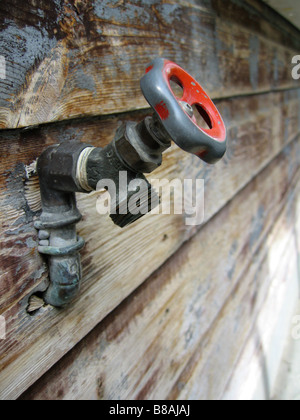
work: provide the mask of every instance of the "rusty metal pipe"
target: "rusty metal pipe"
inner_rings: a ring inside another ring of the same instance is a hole
[[[197,156],[208,163],[214,163],[223,157],[226,150],[226,128],[219,112],[207,94],[195,79],[173,62],[158,57],[147,67],[146,72],[141,81],[141,88],[146,99],[154,111],[153,117],[148,117],[140,123],[128,122],[118,129],[114,141],[103,149],[83,144],[66,143],[52,146],[46,150],[38,160],[38,172],[40,180],[43,210],[40,221],[35,225],[39,230],[40,252],[48,256],[50,272],[50,286],[44,295],[47,303],[57,306],[65,306],[74,298],[80,288],[81,270],[79,251],[84,245],[84,241],[76,236],[76,223],[80,220],[81,216],[76,206],[75,192],[87,193],[96,189],[99,181],[105,182],[109,180],[114,181],[117,192],[114,198],[114,208],[116,212],[110,215],[115,224],[124,227],[136,221],[159,203],[159,199],[143,174],[153,172],[162,162],[162,154],[171,144],[171,139],[182,149]],[[136,214],[130,211],[129,206],[130,198],[134,198],[137,191],[142,189],[142,185],[146,186],[138,200],[145,211]],[[208,124],[208,130],[199,126],[193,110],[193,105]],[[172,90],[170,81],[177,82],[183,89],[183,96],[179,99]],[[126,175],[126,183],[119,188],[122,181],[120,175],[123,171]]]
[[[49,147],[38,160],[37,170],[39,176],[43,211],[39,221],[35,225],[39,232],[39,252],[48,258],[50,284],[44,295],[45,302],[56,307],[63,307],[70,303],[79,292],[82,274],[79,251],[83,248],[84,242],[76,233],[76,224],[82,219],[76,204],[75,192],[87,193],[97,189],[99,181],[108,179],[114,182],[117,193],[112,202],[112,207],[116,210],[111,212],[111,218],[116,225],[124,227],[134,222],[159,204],[159,198],[143,174],[129,167],[123,160],[116,148],[116,141],[103,148],[95,148],[83,143],[75,144],[66,143]],[[135,194],[139,184],[146,185],[146,192],[140,205],[144,211],[134,215],[127,209],[130,198]],[[161,158],[157,149],[149,159],[146,151],[143,155],[146,160],[142,165],[155,168],[160,164]],[[120,173],[126,173],[126,183],[120,182]],[[127,148],[126,158],[133,157],[133,152],[128,153]],[[135,189],[131,189],[132,181],[134,181]]]

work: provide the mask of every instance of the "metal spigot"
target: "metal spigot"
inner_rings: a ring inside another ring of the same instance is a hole
[[[226,150],[226,129],[220,114],[211,100],[203,89],[192,77],[176,64],[159,57],[147,67],[145,76],[141,79],[141,88],[146,99],[154,110],[154,116],[145,118],[141,123],[127,122],[117,130],[114,140],[104,148],[96,148],[87,144],[71,144],[65,143],[52,146],[45,150],[38,160],[38,172],[40,180],[43,213],[35,226],[39,231],[39,252],[47,256],[49,260],[50,285],[44,296],[46,303],[59,307],[67,305],[78,294],[81,278],[81,268],[79,252],[84,245],[84,240],[76,235],[76,224],[82,218],[76,206],[75,192],[88,193],[99,188],[99,184],[105,188],[105,182],[113,182],[116,186],[116,193],[111,202],[111,218],[115,224],[121,227],[128,226],[153,209],[159,204],[159,198],[143,174],[150,173],[162,164],[162,153],[171,146],[171,139],[184,150],[197,156],[208,163],[213,163],[222,158]],[[146,185],[139,197],[139,211],[132,212],[129,205],[132,197]],[[207,123],[208,129],[201,128],[198,124],[193,111],[193,106],[199,111]],[[174,81],[183,88],[183,96],[179,99],[172,90],[170,81]],[[126,182],[120,189],[121,173],[126,174]]]

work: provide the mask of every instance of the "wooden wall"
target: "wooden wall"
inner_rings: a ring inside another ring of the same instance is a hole
[[[291,77],[291,58],[300,52],[300,32],[259,0],[133,0],[129,1],[103,0],[46,0],[42,2],[13,0],[0,3],[0,53],[7,58],[7,80],[0,80],[0,218],[0,313],[6,320],[6,339],[0,341],[0,399],[7,399],[169,399],[221,399],[270,397],[294,305],[298,297],[299,228],[300,84]],[[48,276],[46,263],[37,250],[37,233],[32,225],[40,213],[39,187],[34,169],[37,158],[48,145],[69,140],[103,146],[109,142],[121,121],[141,119],[150,112],[139,88],[139,81],[147,64],[158,55],[174,60],[193,74],[216,101],[228,129],[228,153],[216,166],[209,166],[173,146],[165,155],[163,165],[153,175],[160,178],[203,178],[205,182],[205,223],[200,227],[186,226],[184,215],[147,215],[133,226],[121,230],[96,212],[97,193],[78,195],[78,204],[83,217],[78,230],[88,243],[82,253],[84,276],[81,294],[67,309],[61,310],[39,303],[37,311],[32,311],[32,297],[47,288]]]

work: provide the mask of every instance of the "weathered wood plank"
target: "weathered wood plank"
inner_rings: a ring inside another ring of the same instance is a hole
[[[291,271],[283,276],[276,276],[278,281],[269,288],[267,296],[251,332],[245,345],[241,350],[241,354],[222,396],[222,400],[247,400],[264,399],[269,400],[273,398],[278,383],[283,390],[285,385],[277,381],[283,378],[278,376],[280,362],[284,363],[283,356],[287,342],[290,342],[294,326],[293,317],[299,304],[299,284],[300,245],[299,241],[300,235],[300,196],[290,197],[289,203],[295,205],[295,222],[292,227],[294,234],[287,247],[286,257],[289,261]],[[281,264],[282,258],[274,248],[269,259],[270,266],[274,267],[279,259]],[[293,383],[290,388],[293,389]]]
[[[251,328],[270,288],[277,286],[277,279],[281,288],[288,275],[294,276],[297,263],[293,238],[296,207],[295,197],[299,197],[299,161],[297,155],[300,145],[298,141],[288,153],[284,152],[243,190],[208,224],[186,244],[156,273],[98,326],[24,395],[23,399],[120,399],[219,398],[223,392]],[[292,176],[287,167],[292,160],[296,165]]]
[[[193,74],[214,98],[218,98],[299,86],[291,77],[291,58],[300,51],[300,33],[266,7],[262,9],[260,1],[226,0],[226,8],[223,0],[206,1],[150,0],[132,0],[128,1],[98,0],[87,2],[80,0],[42,0],[37,7],[35,1],[14,0],[0,3],[0,52],[6,59],[6,80],[0,79],[0,128],[10,128],[23,127],[81,116],[107,114],[148,107],[139,89],[139,81],[147,65],[155,56],[160,55],[175,61]]]
[[[30,172],[30,164],[47,145],[73,136],[75,142],[82,140],[95,145],[102,145],[109,140],[120,118],[118,117],[77,123],[73,125],[50,126],[42,129],[2,133],[1,150],[5,158],[0,186],[1,202],[1,260],[4,264],[0,279],[1,314],[7,318],[7,340],[0,343],[1,349],[0,397],[17,396],[66,353],[138,286],[188,239],[195,233],[196,227],[185,226],[184,215],[167,215],[147,216],[135,226],[121,231],[112,225],[106,217],[100,217],[96,212],[96,195],[79,197],[79,205],[84,217],[79,231],[88,241],[83,255],[84,279],[81,295],[71,307],[63,311],[48,307],[43,308],[34,316],[27,315],[26,309],[30,295],[45,286],[47,269],[37,250],[37,239],[33,224],[38,206],[36,178],[25,181],[25,169]],[[222,163],[214,167],[206,165],[174,148],[166,155],[164,164],[155,176],[162,178],[206,178],[206,209],[205,220],[207,221],[276,156],[285,145],[292,141],[299,131],[299,124],[297,92],[290,91],[255,97],[226,100],[219,104],[228,120],[230,142],[229,153]],[[293,174],[294,166],[289,162],[289,175]],[[120,265],[123,269],[120,277]]]
[[[240,356],[221,398],[223,400],[270,400],[272,398],[276,377],[279,372],[280,365],[287,340],[291,340],[291,329],[293,312],[299,293],[298,256],[296,250],[294,237],[291,237],[289,242],[283,255],[280,255],[280,264],[266,295],[260,311],[250,333],[247,341],[241,352]],[[279,255],[275,257],[278,262]]]
[[[282,351],[282,345],[285,341],[287,330],[282,327],[280,316],[290,310],[285,307],[286,301],[286,296],[292,297],[292,293],[297,296],[298,276],[298,268],[293,223],[288,213],[291,209],[288,205],[283,216],[278,221],[264,248],[254,258],[250,263],[247,271],[235,290],[222,309],[219,318],[195,352],[189,363],[169,395],[169,398],[186,399],[224,399],[229,398],[223,395],[225,387],[233,375],[239,376],[239,360],[246,341],[250,337],[251,344],[255,343],[260,361],[260,371],[253,369],[254,365],[248,364],[247,377],[238,393],[231,393],[231,399],[235,399],[241,396],[247,399],[254,398],[256,392],[262,396],[258,386],[263,384],[266,400],[270,395],[270,391],[278,365],[278,359]],[[270,351],[269,344],[275,335],[280,344],[277,348]],[[256,264],[262,258],[258,269]],[[270,363],[274,370],[270,371]],[[293,301],[288,304],[295,305]]]
[[[170,179],[179,178],[204,178],[206,183],[206,221],[214,214],[241,188],[279,152],[284,145],[291,141],[298,132],[300,118],[297,92],[290,91],[281,94],[265,95],[249,98],[222,101],[219,105],[226,117],[229,135],[229,149],[223,162],[213,167],[206,165],[175,148],[165,155],[163,166],[152,176]],[[31,164],[47,146],[58,141],[63,142],[70,138],[74,141],[85,141],[96,146],[102,146],[111,140],[120,121],[129,117],[125,115],[121,118],[112,118],[80,122],[69,125],[53,126],[32,131],[7,132],[2,134],[1,153],[4,158],[1,163],[2,175],[0,179],[1,211],[2,254],[5,258],[6,263],[3,267],[3,276],[10,269],[13,276],[20,279],[1,295],[0,302],[2,308],[8,307],[21,286],[25,297],[37,283],[33,277],[39,269],[44,270],[36,250],[36,234],[32,222],[40,207],[38,184],[36,176],[30,176]],[[81,232],[88,240],[90,235],[102,237],[103,224],[108,225],[111,230],[108,237],[117,237],[121,231],[95,213],[97,194],[87,196],[79,196],[79,205],[86,219],[82,228],[90,230]],[[172,216],[187,230],[192,229],[184,226],[184,219],[179,216]],[[24,235],[19,241],[17,250],[15,239],[17,235]],[[102,224],[95,230],[94,218]],[[92,250],[100,248],[96,241]],[[24,289],[24,281],[32,280]],[[142,118],[141,114],[131,116],[137,119]],[[34,254],[37,266],[32,266]],[[11,260],[6,258],[5,253],[11,256]],[[24,269],[27,261],[29,271]],[[31,179],[26,180],[26,171]],[[16,259],[12,258],[16,252]],[[14,293],[11,287],[16,288]]]

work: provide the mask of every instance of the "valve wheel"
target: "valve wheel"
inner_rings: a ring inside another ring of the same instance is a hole
[[[157,58],[147,67],[145,76],[141,79],[141,89],[146,99],[158,116],[164,128],[173,141],[183,150],[196,155],[201,159],[208,163],[214,163],[223,157],[226,151],[226,129],[222,117],[213,102],[198,82],[189,74],[178,65],[168,60],[161,58]],[[181,97],[176,96],[171,87],[173,81],[182,88],[183,92]],[[208,128],[201,127],[198,122],[194,113],[194,109],[199,113],[207,124]]]

